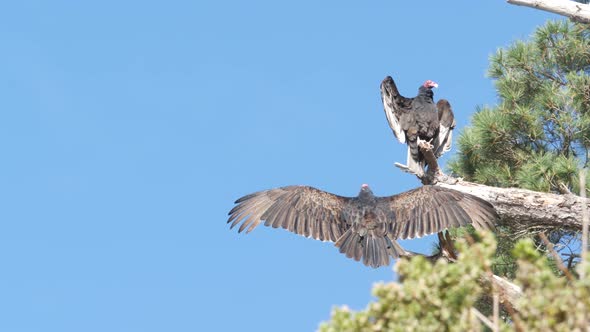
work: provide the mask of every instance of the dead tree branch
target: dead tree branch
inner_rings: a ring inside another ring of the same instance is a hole
[[[510,4],[529,7],[549,12],[568,17],[573,21],[586,24],[590,23],[590,5],[568,0],[506,0]]]
[[[431,148],[421,144],[420,149],[428,164],[428,170],[421,179],[424,184],[433,184],[471,194],[487,201],[492,204],[501,218],[500,225],[508,226],[516,230],[525,229],[531,230],[535,229],[543,231],[559,228],[559,229],[582,230],[582,223],[583,207],[590,208],[590,200],[571,194],[564,195],[540,192],[517,188],[501,188],[483,185],[464,181],[444,175],[440,170]]]
[[[506,279],[496,275],[491,275],[487,280],[498,288],[500,292],[500,299],[503,305],[506,305],[507,301],[514,309],[518,310],[517,304],[517,300],[522,297],[522,289],[517,285],[511,282]]]
[[[582,207],[590,208],[590,200],[571,194],[565,195],[537,192],[529,190],[516,188],[497,188],[463,181],[459,181],[455,184],[451,185],[443,183],[438,183],[440,186],[471,194],[490,202],[495,208],[501,219],[499,224],[518,229],[532,229],[536,228],[543,229],[559,229],[582,230]]]
[[[434,154],[432,150],[432,146],[426,142],[423,141],[418,144],[418,146],[421,152],[424,157],[428,167],[425,173],[421,176],[416,174],[407,166],[396,162],[394,165],[399,168],[403,171],[412,174],[416,175],[421,182],[426,185],[430,184],[441,183],[453,184],[460,180],[448,176],[443,173],[438,164],[437,159]]]

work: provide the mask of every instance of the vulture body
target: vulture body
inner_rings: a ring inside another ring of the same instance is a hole
[[[455,122],[450,103],[446,100],[442,99],[435,105],[432,88],[439,87],[436,83],[429,80],[419,87],[418,94],[415,98],[406,98],[400,94],[395,83],[389,75],[381,84],[381,95],[385,113],[390,126],[399,142],[408,144],[408,150],[407,167],[415,174],[422,177],[424,173],[425,161],[418,147],[419,141],[427,141],[433,145],[433,151],[437,157],[450,150],[452,139],[452,131],[455,126]]]
[[[399,239],[409,239],[439,232],[452,227],[458,227],[471,224],[478,229],[493,229],[497,215],[491,204],[477,197],[454,190],[432,186],[425,186],[392,196],[384,197],[375,197],[368,185],[363,185],[357,197],[345,197],[336,195],[308,186],[290,186],[261,191],[247,195],[237,200],[236,205],[229,213],[228,221],[232,228],[241,223],[239,231],[250,232],[263,221],[265,226],[280,227],[295,233],[318,240],[334,242],[336,247],[348,257],[372,267],[389,265],[391,257],[396,259],[407,252],[395,241]]]

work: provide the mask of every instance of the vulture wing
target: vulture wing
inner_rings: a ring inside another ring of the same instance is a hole
[[[407,252],[395,241],[387,237],[389,227],[388,218],[389,211],[377,211],[374,205],[368,205],[357,198],[342,197],[307,186],[289,186],[280,188],[261,191],[243,197],[234,202],[238,204],[229,212],[229,222],[232,228],[241,223],[239,232],[245,231],[250,232],[264,220],[265,226],[280,227],[301,235],[319,240],[335,242],[335,246],[339,248],[341,253],[357,261],[361,261],[368,266],[377,267],[390,264],[389,257],[397,258]]]
[[[358,261],[362,260],[365,265],[376,267],[388,265],[391,257],[397,258],[406,252],[395,240],[399,238],[408,239],[438,232],[451,227],[457,227],[472,224],[479,229],[493,229],[497,215],[490,204],[474,196],[449,189],[431,186],[425,186],[400,194],[388,197],[362,196],[352,198],[339,196],[307,186],[289,186],[254,193],[238,199],[235,206],[229,213],[228,221],[232,228],[241,223],[239,231],[250,232],[264,220],[265,226],[280,227],[301,235],[319,240],[335,242],[341,253]]]
[[[406,143],[407,140],[405,132],[414,121],[415,123],[414,115],[411,110],[413,98],[407,98],[400,95],[395,83],[391,76],[387,76],[381,83],[381,97],[386,117],[393,132],[397,139],[402,143]]]
[[[259,225],[261,221],[265,220],[265,226],[279,227],[301,235],[323,241],[330,241],[335,242],[349,227],[342,217],[342,211],[352,198],[344,197],[325,192],[309,186],[289,186],[261,191],[243,197],[234,202],[237,204],[229,213],[228,223],[231,223],[232,228],[243,221],[239,228],[239,233],[246,229],[250,232]]]
[[[434,153],[437,158],[451,149],[452,141],[452,132],[456,125],[453,112],[450,103],[446,99],[442,99],[437,102],[438,115],[440,127],[439,128],[439,133],[434,143]]]
[[[477,229],[493,229],[498,217],[492,205],[484,200],[474,196],[450,189],[427,185],[422,187],[389,197],[378,197],[378,205],[380,209],[391,211],[390,233],[393,239],[405,239],[418,237],[439,232],[452,227],[458,227],[471,224]]]

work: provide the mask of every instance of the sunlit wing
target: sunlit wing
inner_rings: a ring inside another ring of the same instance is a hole
[[[336,195],[308,186],[289,186],[280,188],[261,191],[245,196],[237,200],[236,205],[229,213],[228,223],[231,223],[232,228],[242,222],[239,228],[239,232],[245,231],[250,232],[259,225],[261,221],[265,221],[265,226],[279,227],[290,231],[294,233],[319,240],[335,242],[349,227],[343,219],[342,214],[343,207],[351,198]]]
[[[390,231],[394,239],[409,239],[439,232],[452,227],[459,227],[471,224],[477,229],[493,229],[498,217],[492,205],[477,197],[454,190],[433,186],[425,186],[389,197],[379,197],[379,203],[382,209],[388,209],[393,212],[391,216]]]

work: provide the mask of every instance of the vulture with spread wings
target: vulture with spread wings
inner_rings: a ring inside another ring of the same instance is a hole
[[[471,224],[477,229],[492,229],[498,216],[491,204],[477,197],[454,190],[432,186],[425,186],[399,194],[387,197],[375,197],[368,185],[363,184],[357,197],[345,197],[336,195],[308,186],[290,186],[261,191],[244,196],[236,201],[236,205],[229,213],[228,221],[232,228],[241,223],[239,231],[250,232],[263,221],[265,226],[280,227],[295,233],[318,240],[335,242],[335,246],[348,257],[372,267],[389,265],[390,257],[397,258],[406,253],[396,241],[398,239],[409,239],[439,232],[452,227],[458,227]]]
[[[408,98],[401,96],[392,78],[388,75],[381,84],[381,95],[385,113],[390,126],[397,139],[402,143],[407,143],[408,147],[407,168],[420,177],[424,176],[425,161],[418,147],[419,141],[426,141],[432,144],[434,153],[437,158],[446,152],[450,150],[452,141],[452,131],[455,126],[455,120],[450,103],[443,98],[434,105],[432,88],[438,87],[437,83],[429,80],[419,87],[418,94],[415,98]]]

